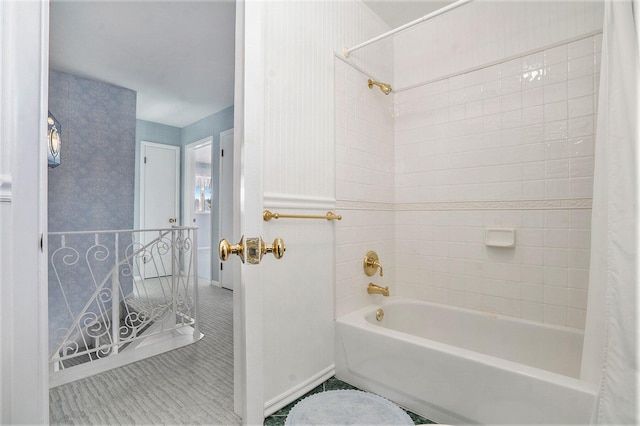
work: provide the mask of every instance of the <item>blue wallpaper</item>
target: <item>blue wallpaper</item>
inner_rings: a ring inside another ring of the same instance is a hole
[[[61,123],[62,133],[61,165],[48,171],[48,226],[50,232],[73,231],[129,229],[133,228],[134,208],[134,184],[136,93],[131,90],[52,70],[49,77],[49,109]],[[65,291],[71,295],[69,300],[71,312],[78,313],[95,289],[91,274],[87,268],[78,267],[76,271],[70,268],[65,277]],[[57,328],[68,327],[70,315],[67,310],[54,271],[49,267],[49,313],[50,347],[53,348]],[[61,245],[58,237],[49,239],[49,250],[50,256]],[[86,241],[73,242],[70,237],[68,243],[85,250],[95,243]],[[121,284],[126,295],[131,290],[131,280],[122,276]],[[114,262],[106,259],[100,269],[107,270]],[[126,241],[121,241],[120,248],[123,253],[126,246]],[[107,237],[101,243],[113,247]]]
[[[48,217],[49,231],[128,229],[133,228],[135,139],[136,119],[136,93],[131,90],[52,70],[49,81],[49,109],[61,123],[62,131],[61,165],[49,171],[49,213]]]

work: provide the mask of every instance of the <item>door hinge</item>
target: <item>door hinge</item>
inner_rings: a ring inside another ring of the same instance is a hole
[[[224,149],[222,149],[221,152],[221,157],[225,156],[224,155]]]
[[[144,164],[148,163],[147,162],[147,158],[145,155],[144,160]]]
[[[44,238],[42,233],[40,236],[40,248],[41,252],[43,252]]]

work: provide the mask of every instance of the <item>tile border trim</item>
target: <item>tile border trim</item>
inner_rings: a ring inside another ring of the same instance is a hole
[[[477,201],[443,202],[405,203],[382,203],[359,201],[343,200],[339,200],[335,203],[337,208],[356,210],[395,211],[434,211],[487,210],[534,210],[575,209],[592,209],[592,198],[577,198],[575,199],[524,200],[494,201]]]

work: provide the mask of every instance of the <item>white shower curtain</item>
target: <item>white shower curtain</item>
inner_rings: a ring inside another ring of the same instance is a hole
[[[637,309],[638,305],[638,202],[640,198],[638,178],[638,94],[639,52],[638,25],[640,2],[636,0],[605,0],[605,15],[596,140],[589,291],[581,378],[599,385],[592,421],[597,424],[639,424],[637,399],[638,371],[637,337],[638,327]]]

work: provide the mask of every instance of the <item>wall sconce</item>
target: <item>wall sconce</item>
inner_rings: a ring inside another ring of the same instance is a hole
[[[51,113],[49,110],[48,115],[47,149],[48,153],[48,167],[51,168],[57,167],[60,163],[61,133],[61,128],[60,124]]]

